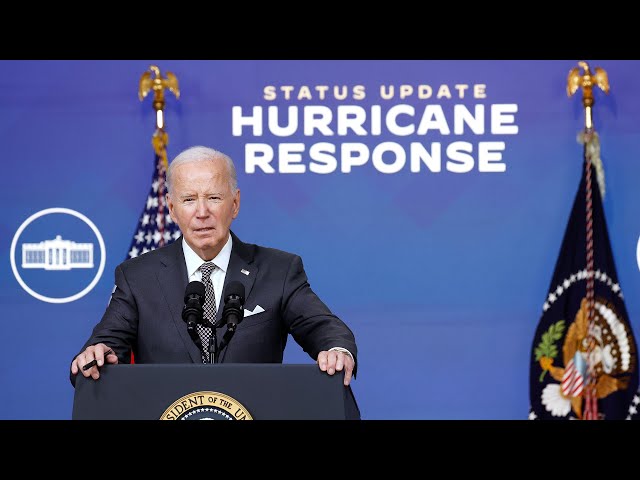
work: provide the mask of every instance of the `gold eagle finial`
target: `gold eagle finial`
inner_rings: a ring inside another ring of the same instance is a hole
[[[173,93],[178,100],[180,96],[180,92],[177,77],[171,72],[167,72],[165,78],[161,77],[160,69],[155,65],[151,65],[148,70],[143,73],[139,81],[139,86],[138,95],[141,102],[152,89],[154,93],[153,106],[156,112],[156,130],[153,135],[152,140],[153,147],[157,155],[161,157],[164,167],[168,167],[168,162],[166,150],[168,143],[168,136],[164,129],[164,112],[165,103],[164,90],[167,89]]]
[[[581,87],[583,91],[583,105],[585,108],[585,125],[587,130],[591,130],[593,127],[591,107],[594,105],[593,87],[597,85],[605,94],[609,93],[610,88],[607,74],[605,70],[599,67],[594,68],[595,73],[592,73],[587,62],[581,60],[576,67],[572,68],[569,72],[567,80],[567,93],[569,97],[573,95]]]
[[[177,99],[179,99],[180,93],[178,81],[177,77],[171,72],[167,72],[165,79],[161,76],[159,68],[155,65],[151,65],[149,70],[144,72],[141,77],[139,83],[139,89],[138,94],[141,101],[146,97],[152,89],[154,92],[154,109],[161,110],[164,108],[164,90],[167,89],[173,93]],[[152,71],[154,75],[152,79]]]
[[[606,94],[608,94],[610,89],[607,72],[599,67],[595,67],[595,74],[592,73],[587,62],[581,61],[577,63],[580,67],[576,67],[570,70],[567,81],[567,92],[568,96],[572,96],[581,86],[583,88],[585,99],[588,97],[593,101],[593,97],[592,90],[594,85],[598,86]],[[585,72],[581,75],[581,69]]]

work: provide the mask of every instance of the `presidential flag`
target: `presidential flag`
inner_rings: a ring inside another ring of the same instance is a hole
[[[166,172],[168,165],[165,155],[159,155],[155,153],[155,166],[149,191],[144,208],[138,221],[128,253],[126,258],[133,258],[155,249],[169,244],[180,237],[181,233],[178,226],[171,220],[166,202]]]
[[[599,419],[606,420],[637,419],[640,400],[638,389],[638,366],[636,342],[629,321],[621,287],[618,279],[602,204],[603,179],[597,170],[601,170],[598,136],[594,131],[587,131],[580,138],[584,146],[583,171],[566,229],[552,279],[532,345],[530,364],[530,406],[529,419],[564,420],[571,419]]]

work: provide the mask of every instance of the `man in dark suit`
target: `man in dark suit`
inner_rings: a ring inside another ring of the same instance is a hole
[[[240,193],[233,161],[226,155],[210,148],[197,146],[183,151],[170,164],[167,174],[167,202],[171,217],[179,226],[183,236],[171,244],[123,262],[115,270],[115,288],[105,313],[78,355],[72,360],[70,377],[73,384],[78,373],[98,380],[102,364],[129,363],[131,351],[137,363],[194,363],[210,361],[208,347],[211,329],[203,331],[202,348],[197,346],[182,318],[186,285],[193,280],[204,281],[203,274],[210,279],[209,309],[205,304],[205,316],[213,322],[220,319],[224,307],[223,290],[232,281],[243,283],[245,291],[244,318],[238,324],[233,337],[227,344],[219,340],[217,361],[227,363],[282,363],[288,334],[330,375],[344,371],[344,384],[348,386],[355,372],[357,352],[354,335],[345,323],[332,313],[311,289],[300,257],[283,251],[242,242],[229,228],[240,210]],[[93,360],[98,364],[86,370],[81,368]],[[222,327],[218,339],[223,338],[227,327]]]

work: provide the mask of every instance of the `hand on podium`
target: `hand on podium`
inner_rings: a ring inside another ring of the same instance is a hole
[[[352,357],[349,353],[337,350],[332,350],[328,351],[322,351],[318,354],[317,363],[322,371],[326,371],[330,376],[344,369],[344,380],[343,382],[345,386],[349,385],[351,380],[354,368],[354,361]]]
[[[118,364],[118,357],[109,347],[102,343],[97,343],[99,344],[89,346],[72,361],[71,368],[71,374],[76,375],[80,372],[86,377],[91,376],[95,381],[100,377],[99,368],[104,365],[105,361],[110,364]]]

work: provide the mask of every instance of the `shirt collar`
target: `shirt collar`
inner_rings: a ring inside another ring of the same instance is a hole
[[[195,273],[206,260],[201,259],[187,243],[183,237],[182,246],[186,264],[187,270],[189,277]],[[232,239],[230,233],[227,241],[217,256],[211,260],[219,269],[226,273],[229,264],[232,247]]]

